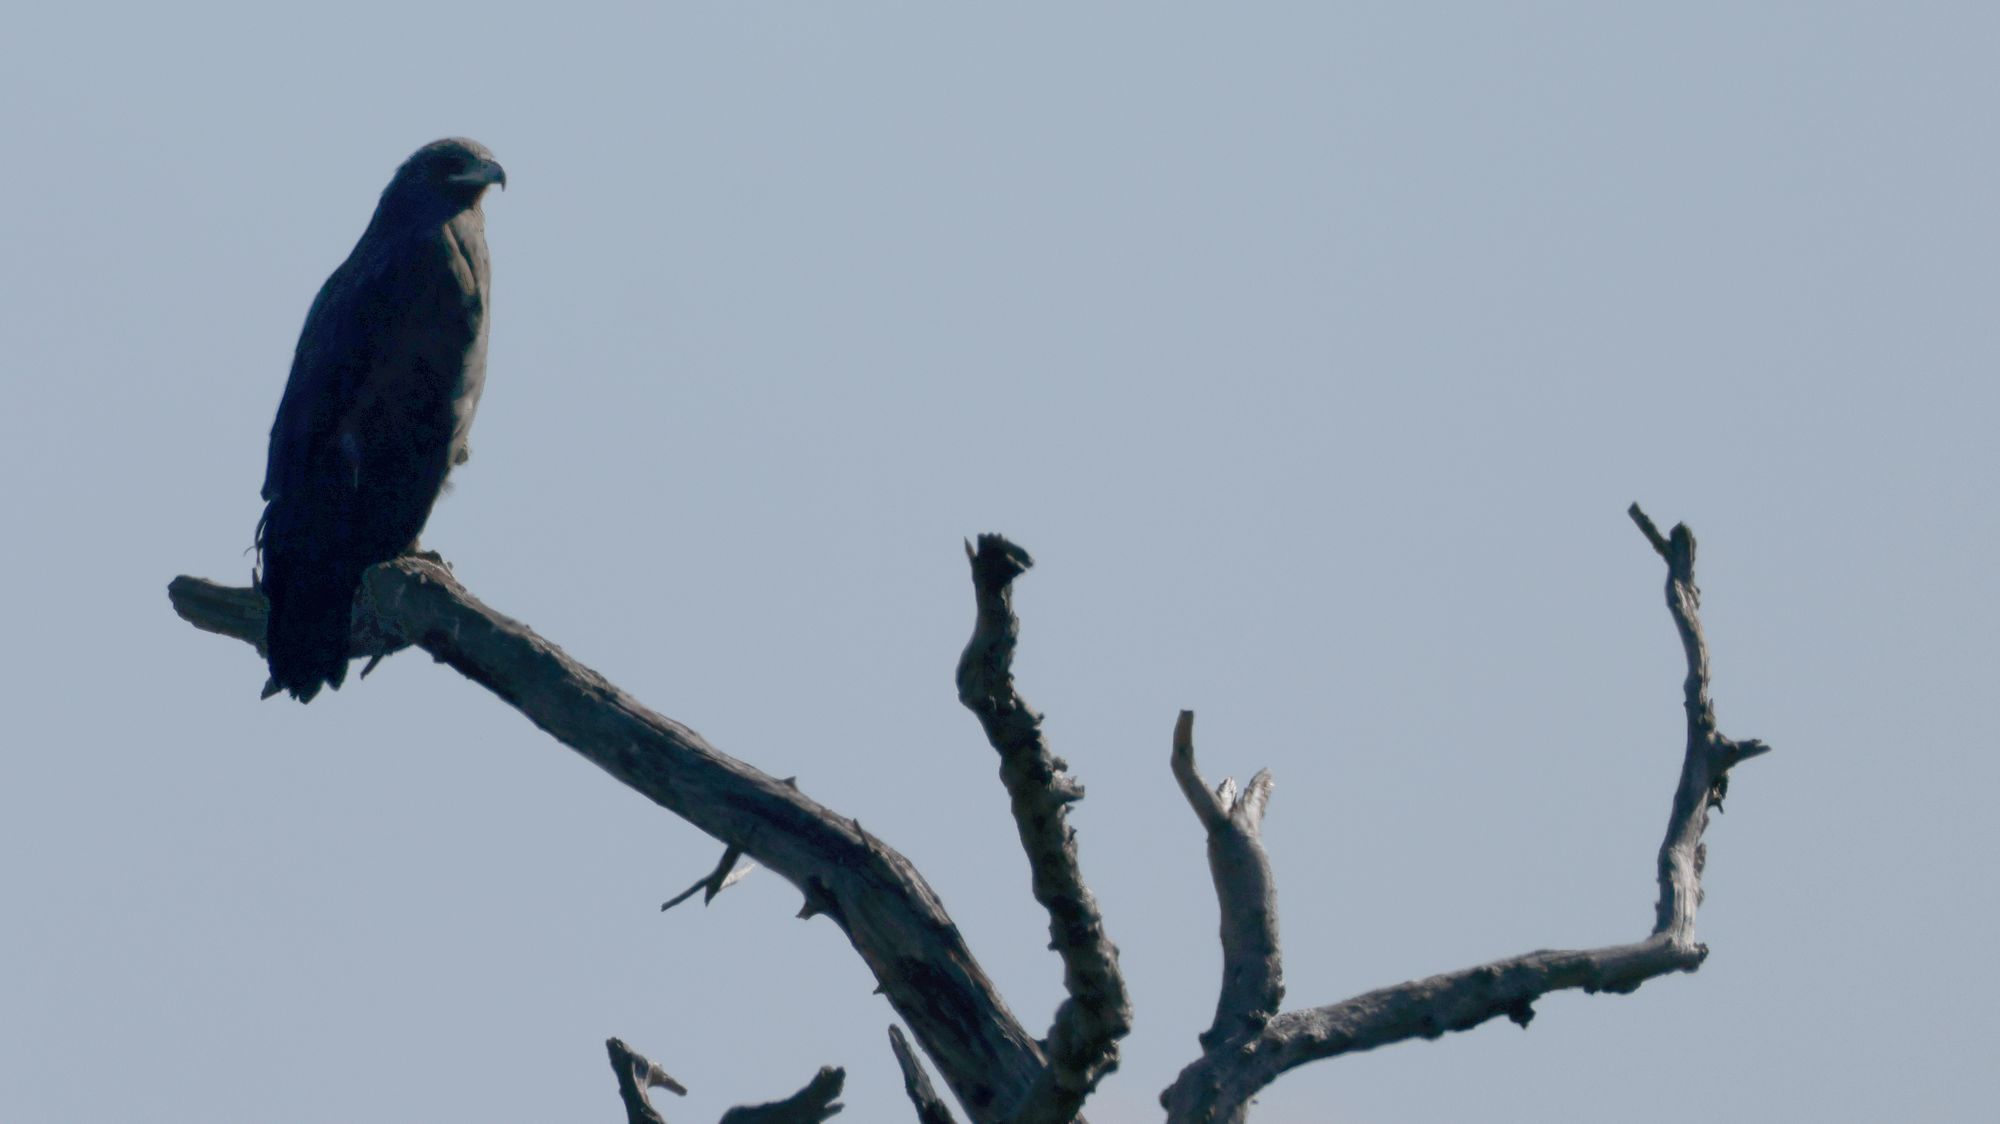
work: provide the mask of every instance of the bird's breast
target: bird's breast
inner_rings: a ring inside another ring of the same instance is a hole
[[[454,461],[460,460],[483,388],[488,334],[486,315],[490,273],[481,215],[475,210],[462,214],[443,227],[441,240],[448,270],[454,282],[459,313],[466,319],[467,343],[450,395],[452,418],[452,454]]]

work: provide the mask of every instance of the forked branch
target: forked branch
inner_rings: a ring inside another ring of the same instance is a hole
[[[369,570],[354,615],[353,652],[374,657],[415,644],[489,689],[546,731],[632,788],[728,845],[716,870],[689,890],[713,894],[741,875],[747,855],[793,883],[806,897],[801,917],[825,913],[843,930],[976,1124],[1069,1121],[1116,1060],[1132,1018],[1116,953],[1080,871],[1065,808],[1084,792],[1046,745],[1039,716],[1015,690],[1010,667],[1020,625],[1011,605],[1011,582],[1032,564],[1026,553],[999,536],[983,536],[970,554],[978,603],[978,621],[957,673],[961,701],[978,716],[995,750],[1068,991],[1044,1044],[1029,1037],[979,967],[930,888],[904,857],[799,791],[717,751],[685,726],[653,713],[528,629],[477,602],[437,557],[408,556]],[[1709,695],[1708,656],[1697,615],[1693,536],[1681,525],[1664,537],[1635,504],[1629,514],[1669,567],[1665,594],[1688,660],[1686,756],[1657,865],[1660,895],[1652,933],[1638,943],[1581,951],[1542,951],[1386,988],[1326,1006],[1284,1013],[1274,885],[1259,831],[1273,781],[1261,771],[1240,794],[1229,780],[1211,792],[1195,765],[1191,712],[1183,712],[1173,734],[1172,771],[1205,832],[1222,920],[1224,967],[1213,1023],[1200,1037],[1202,1053],[1160,1097],[1171,1121],[1241,1121],[1253,1094],[1296,1065],[1418,1037],[1432,1038],[1504,1015],[1525,1027],[1538,997],[1561,988],[1627,993],[1655,975],[1697,969],[1708,951],[1693,940],[1709,808],[1726,795],[1729,769],[1769,747],[1720,735]],[[262,646],[265,606],[257,592],[181,577],[169,586],[176,611],[198,627]],[[842,1072],[829,1068],[787,1101],[730,1111],[730,1124],[819,1121],[837,1112]],[[607,1043],[631,1124],[663,1124],[647,1098],[648,1088],[682,1089],[661,1070],[614,1039]],[[891,1034],[912,1100],[926,1124],[951,1120],[901,1033]]]
[[[1701,840],[1711,803],[1720,806],[1731,766],[1769,750],[1761,741],[1735,741],[1719,735],[1709,694],[1708,656],[1697,615],[1699,594],[1693,580],[1694,538],[1683,524],[1664,537],[1635,503],[1628,512],[1668,566],[1666,598],[1686,655],[1687,736],[1683,767],[1658,861],[1660,897],[1652,932],[1638,943],[1580,951],[1541,951],[1389,987],[1325,1006],[1277,1014],[1282,992],[1270,874],[1257,829],[1270,782],[1262,772],[1240,800],[1227,782],[1211,795],[1194,767],[1191,714],[1184,711],[1174,733],[1172,771],[1208,834],[1210,863],[1223,916],[1224,973],[1214,1026],[1199,1038],[1204,1051],[1160,1097],[1171,1123],[1241,1122],[1253,1095],[1292,1067],[1338,1055],[1474,1027],[1502,1015],[1525,1027],[1533,1017],[1533,1001],[1556,989],[1628,993],[1655,976],[1698,968],[1708,951],[1692,939],[1705,853]]]
[[[1171,769],[1183,793],[1207,832],[1209,864],[1220,908],[1220,939],[1224,955],[1223,977],[1212,1027],[1199,1037],[1205,1049],[1257,1033],[1278,1011],[1284,994],[1274,883],[1260,833],[1262,818],[1275,782],[1268,770],[1259,771],[1240,795],[1233,780],[1227,778],[1211,793],[1196,767],[1193,737],[1194,712],[1182,710],[1174,730]]]

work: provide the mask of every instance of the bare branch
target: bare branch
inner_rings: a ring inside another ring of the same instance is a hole
[[[493,692],[541,728],[631,788],[719,840],[734,845],[802,890],[812,911],[829,915],[861,955],[901,1019],[916,1035],[976,1124],[988,1124],[1025,1099],[1045,1070],[1041,1048],[1020,1025],[973,957],[933,891],[906,858],[787,784],[715,750],[694,731],[649,709],[521,624],[495,612],[470,595],[440,562],[409,555],[370,569],[362,585],[372,629],[407,640]],[[171,588],[176,609],[198,627],[254,642],[262,633],[262,618],[247,608],[255,593],[182,577]],[[368,651],[358,634],[354,651]]]
[[[1584,951],[1542,951],[1374,991],[1339,1003],[1280,1014],[1258,1029],[1234,1030],[1224,1020],[1233,965],[1230,915],[1252,909],[1224,879],[1216,859],[1216,838],[1236,825],[1236,809],[1251,801],[1259,785],[1235,802],[1226,783],[1221,795],[1210,796],[1193,767],[1191,716],[1185,711],[1176,730],[1173,765],[1176,778],[1210,834],[1211,862],[1223,907],[1226,980],[1215,1027],[1202,1036],[1203,1052],[1160,1097],[1171,1122],[1241,1122],[1254,1093],[1294,1066],[1419,1037],[1434,1038],[1505,1016],[1525,1028],[1533,1017],[1532,1002],[1553,990],[1628,993],[1655,976],[1698,969],[1708,952],[1692,938],[1706,849],[1701,842],[1709,807],[1726,793],[1728,769],[1769,749],[1756,740],[1737,742],[1718,734],[1709,694],[1708,658],[1697,615],[1700,596],[1693,580],[1694,538],[1683,524],[1664,537],[1635,503],[1628,513],[1668,564],[1667,600],[1688,660],[1685,696],[1688,730],[1684,762],[1658,864],[1660,896],[1652,935],[1639,943]],[[1273,925],[1270,950],[1275,972],[1277,949]]]
[[[663,913],[691,897],[698,891],[704,891],[704,905],[710,903],[723,890],[741,881],[758,868],[754,860],[737,865],[743,853],[741,848],[732,844],[726,847],[723,855],[711,873],[700,878],[684,891],[662,904],[660,908]]]
[[[785,1100],[760,1105],[731,1108],[720,1119],[719,1124],[817,1124],[841,1112],[844,1106],[836,1103],[844,1084],[844,1069],[824,1066],[807,1085]]]
[[[1226,780],[1212,794],[1196,768],[1193,735],[1194,712],[1183,709],[1175,725],[1171,769],[1207,834],[1209,863],[1220,909],[1220,939],[1224,953],[1223,976],[1212,1026],[1198,1038],[1206,1050],[1257,1032],[1277,1013],[1284,994],[1274,882],[1260,834],[1261,820],[1274,782],[1268,771],[1260,771],[1239,798],[1232,780]]]
[[[915,1107],[920,1124],[955,1124],[954,1118],[948,1107],[935,1092],[920,1062],[916,1057],[899,1027],[891,1025],[888,1030],[892,1048],[903,1076],[906,1093]]]
[[[1709,657],[1698,615],[1700,594],[1694,580],[1695,538],[1685,524],[1677,524],[1668,537],[1663,537],[1636,502],[1627,511],[1668,567],[1664,594],[1683,647],[1688,670],[1684,683],[1684,706],[1688,720],[1685,763],[1658,861],[1659,896],[1654,933],[1666,935],[1676,947],[1705,952],[1693,939],[1695,916],[1701,897],[1699,880],[1706,853],[1701,837],[1707,825],[1710,803],[1719,810],[1727,791],[1727,771],[1736,764],[1769,751],[1769,747],[1756,739],[1738,742],[1720,735],[1709,691]]]
[[[1252,1096],[1286,1071],[1303,1064],[1418,1038],[1434,1039],[1447,1032],[1468,1030],[1502,1015],[1524,1027],[1534,1018],[1532,1003],[1549,992],[1567,989],[1625,994],[1654,976],[1698,968],[1702,955],[1673,948],[1666,938],[1656,936],[1636,944],[1581,951],[1541,951],[1381,989],[1337,1003],[1277,1015],[1256,1035],[1229,1040],[1188,1066],[1161,1097],[1170,1121],[1241,1121]]]
[[[1194,713],[1190,710],[1182,710],[1177,721],[1173,737],[1170,768],[1190,806],[1205,829],[1210,832],[1227,829],[1229,809],[1234,797],[1233,778],[1227,778],[1212,792],[1195,766],[1192,733]]]
[[[168,586],[169,599],[179,616],[201,630],[246,641],[262,656],[266,655],[265,636],[268,607],[263,595],[253,588],[230,587],[183,575],[172,580]],[[368,657],[370,670],[382,658],[408,647],[408,642],[378,627],[371,605],[358,597],[352,619],[351,654],[355,657]],[[443,565],[443,560],[435,555],[423,555],[427,559]]]
[[[628,1115],[628,1124],[665,1124],[664,1120],[651,1105],[648,1090],[655,1087],[667,1089],[677,1095],[686,1096],[687,1090],[655,1063],[632,1050],[617,1037],[607,1039],[606,1046],[618,1083],[620,1094]]]
[[[721,1124],[816,1124],[840,1112],[843,1106],[835,1103],[844,1085],[844,1070],[824,1066],[805,1087],[785,1100],[758,1106],[743,1106],[730,1109],[721,1117]],[[628,1116],[627,1124],[667,1124],[650,1102],[648,1089],[661,1087],[684,1097],[688,1091],[659,1066],[614,1037],[605,1043]]]
[[[1081,874],[1075,836],[1066,821],[1067,805],[1081,799],[1085,790],[1067,771],[1066,763],[1051,753],[1041,730],[1041,718],[1018,693],[1010,673],[1020,625],[1011,605],[1011,582],[1033,564],[1027,552],[999,535],[980,535],[977,548],[967,543],[978,607],[974,633],[957,666],[959,700],[978,717],[990,743],[1001,757],[1000,774],[1030,867],[1033,895],[1050,915],[1051,946],[1063,960],[1067,997],[1059,1008],[1045,1044],[1049,1064],[1008,1118],[1012,1121],[1068,1124],[1103,1076],[1118,1067],[1118,1042],[1131,1028],[1131,1011],[1114,944],[1105,935],[1101,913]]]

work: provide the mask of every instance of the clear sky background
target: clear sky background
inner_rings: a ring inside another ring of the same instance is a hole
[[[268,430],[304,311],[409,150],[449,133],[488,143],[511,176],[486,209],[496,284],[488,387],[467,465],[425,535],[474,592],[733,753],[862,822],[920,865],[1029,1029],[1045,1029],[1061,987],[985,743],[951,686],[974,610],[960,539],[1002,529],[1041,562],[1020,584],[1020,684],[1089,791],[1073,822],[1134,994],[1138,1027],[1089,1113],[1096,1122],[1147,1121],[1211,1014],[1220,956],[1201,835],[1166,770],[1174,712],[1192,706],[1208,774],[1276,772],[1269,822],[1293,1006],[1525,951],[1636,940],[1652,921],[1653,863],[1681,756],[1680,653],[1660,593],[1664,569],[1623,513],[1628,502],[1695,528],[1723,731],[1777,747],[1742,770],[1709,839],[1704,968],[1622,997],[1555,996],[1526,1033],[1507,1023],[1294,1071],[1261,1098],[1260,1122],[1987,1120],[2000,1041],[1995,858],[1995,413],[2000,18],[1991,4],[543,5],[37,6],[13,12],[0,51],[0,440],[8,597],[0,826],[0,1120],[614,1122],[621,1114],[601,1041],[620,1035],[694,1090],[661,1106],[678,1123],[792,1092],[822,1063],[848,1067],[848,1120],[909,1120],[884,1032],[894,1015],[831,923],[793,921],[798,893],[765,872],[706,908],[656,906],[713,864],[721,847],[599,773],[458,675],[409,653],[307,707],[256,698],[265,673],[249,648],[180,624],[163,593],[178,572],[245,581]]]

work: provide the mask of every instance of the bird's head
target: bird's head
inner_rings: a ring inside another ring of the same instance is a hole
[[[447,138],[422,146],[402,164],[383,193],[380,207],[414,217],[443,220],[478,205],[483,192],[492,185],[506,186],[506,172],[483,145],[467,138]]]

